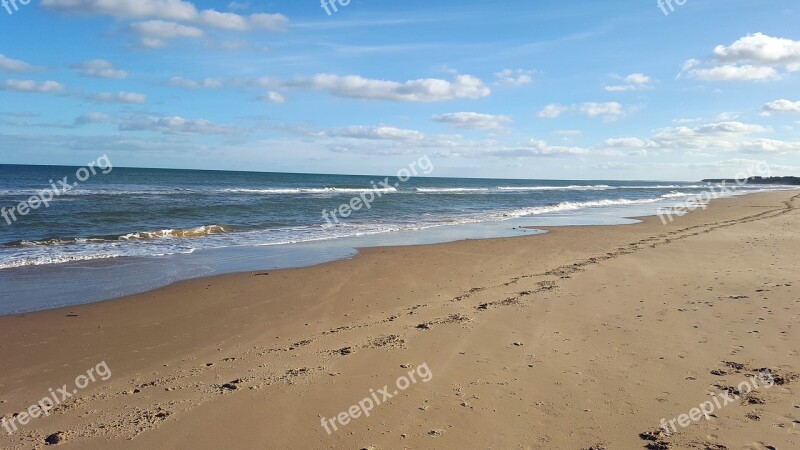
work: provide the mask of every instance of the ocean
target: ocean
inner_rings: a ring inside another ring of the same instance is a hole
[[[0,165],[0,207],[11,210],[43,189],[57,190],[64,179],[70,188],[24,215],[15,214],[14,220],[6,213],[0,221],[0,292],[15,292],[29,299],[59,293],[57,302],[7,300],[0,301],[0,314],[104,299],[152,288],[184,278],[240,270],[274,267],[291,267],[351,255],[354,247],[397,243],[397,237],[406,236],[402,243],[424,243],[479,237],[523,235],[522,225],[604,223],[608,217],[654,214],[659,209],[710,189],[706,183],[588,180],[540,180],[413,178],[404,181],[395,177],[150,169],[122,168],[79,173],[79,167]],[[80,268],[116,272],[117,290],[79,287],[86,282]],[[354,199],[375,197],[371,205],[328,223],[321,212],[337,210]],[[143,270],[140,278],[119,268],[145,261],[148,268],[161,263],[162,270]],[[782,188],[766,186],[742,186],[739,191],[748,192]],[[225,249],[227,265],[213,262],[214,255]],[[250,264],[242,265],[232,251],[248,256]],[[307,256],[316,252],[326,256],[318,258]],[[307,249],[298,260],[297,253],[301,248]],[[313,243],[324,244],[316,247],[302,246]],[[259,252],[269,256],[259,261]]]

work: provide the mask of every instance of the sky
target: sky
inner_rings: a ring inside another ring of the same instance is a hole
[[[771,175],[800,175],[800,7],[795,0],[667,0],[568,0],[439,1],[338,0],[225,1],[143,0],[0,0],[0,164],[83,165],[105,153],[115,166],[347,174],[392,174],[426,154],[437,168],[432,176],[453,177],[615,180],[689,180],[733,176],[768,163]]]

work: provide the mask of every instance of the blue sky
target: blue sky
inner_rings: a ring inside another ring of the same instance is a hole
[[[659,8],[658,1],[420,1],[354,0],[329,15],[317,0],[254,1],[122,0],[31,0],[27,6],[16,1],[18,9],[0,7],[0,163],[82,165],[105,153],[118,166],[369,174],[393,173],[425,153],[434,161],[437,176],[533,178],[692,180],[705,177],[732,176],[762,160],[769,163],[774,175],[800,175],[800,16],[796,0],[688,0]]]

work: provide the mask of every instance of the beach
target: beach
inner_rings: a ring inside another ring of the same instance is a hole
[[[800,447],[800,351],[798,266],[800,197],[796,191],[776,191],[719,199],[665,225],[654,215],[631,225],[552,227],[547,234],[416,246],[368,248],[354,257],[305,268],[247,272],[179,282],[157,290],[105,302],[0,317],[0,412],[7,422],[47,396],[62,402],[38,417],[0,429],[1,448],[220,448],[495,448],[634,449],[638,448],[783,449]],[[724,392],[735,400],[715,407],[710,420],[673,420]],[[739,384],[768,373],[773,381],[742,393]]]
[[[800,450],[800,55],[797,0],[725,4],[684,0],[577,2],[350,1],[288,2],[165,0],[0,0],[3,42],[0,63],[0,450],[349,449]]]

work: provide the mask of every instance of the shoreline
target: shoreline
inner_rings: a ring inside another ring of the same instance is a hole
[[[0,356],[10,368],[0,376],[0,414],[19,410],[103,360],[114,374],[107,382],[87,387],[79,403],[28,425],[11,437],[0,434],[0,443],[11,448],[31,448],[55,431],[64,431],[65,449],[103,444],[104,448],[190,447],[234,442],[247,449],[266,439],[289,448],[318,447],[523,446],[632,448],[646,444],[637,434],[657,430],[660,417],[672,417],[703,401],[703,388],[717,382],[739,382],[750,368],[768,367],[788,381],[757,406],[764,421],[737,419],[753,407],[729,406],[720,412],[713,434],[705,423],[661,439],[677,445],[713,439],[726,445],[755,431],[777,449],[798,443],[797,423],[778,419],[800,414],[791,399],[800,351],[790,318],[798,313],[793,252],[798,236],[788,224],[797,219],[798,192],[778,191],[714,200],[711,205],[663,226],[656,215],[630,225],[552,227],[547,234],[517,238],[496,238],[414,246],[366,248],[355,257],[302,268],[237,273],[183,281],[145,293],[90,304],[0,317]],[[405,373],[400,365],[418,366],[428,364],[432,377],[329,437],[320,425],[320,416],[329,417]],[[742,369],[727,369],[723,379],[710,373],[725,361],[742,363]],[[762,287],[764,279],[781,286]],[[565,419],[574,431],[564,434]],[[787,427],[776,432],[775,421]]]
[[[497,221],[451,225],[406,231],[270,246],[230,247],[201,250],[187,254],[182,253],[147,257],[126,257],[12,268],[0,272],[0,284],[5,284],[8,296],[15,299],[15,303],[1,306],[0,316],[10,316],[107,301],[150,292],[184,281],[224,275],[257,271],[304,268],[355,257],[364,249],[441,244],[480,239],[499,239],[545,233],[551,229],[580,225],[599,226],[636,223],[651,217],[661,217],[661,207],[646,205],[611,206],[587,208],[577,215],[536,215]],[[43,303],[45,298],[58,298],[62,304]],[[735,196],[712,198],[712,200],[760,193],[743,192]],[[102,279],[116,279],[114,284],[101,282]],[[38,282],[43,277],[49,280],[45,283]]]

